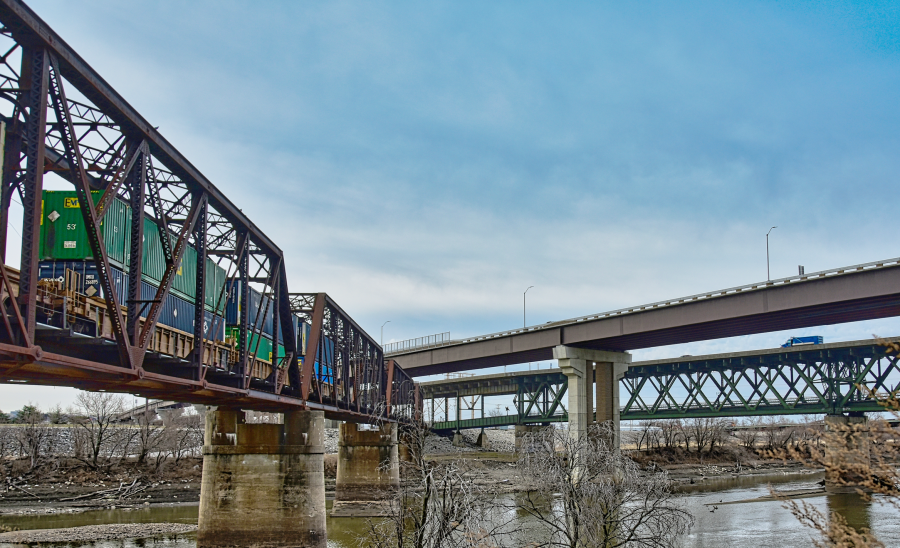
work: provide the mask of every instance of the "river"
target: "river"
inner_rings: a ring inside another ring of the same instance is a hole
[[[812,546],[811,531],[802,527],[793,516],[776,501],[745,502],[719,505],[719,509],[711,513],[705,503],[713,503],[756,499],[768,494],[768,483],[779,490],[812,489],[821,478],[820,474],[806,474],[717,479],[700,486],[688,486],[681,501],[695,516],[695,525],[683,541],[685,548],[758,548],[766,546],[797,547]],[[158,506],[135,510],[110,510],[43,516],[0,516],[0,524],[25,529],[57,528],[108,523],[144,523],[159,522],[196,523],[198,508],[196,505]],[[900,520],[895,509],[888,505],[864,502],[855,494],[823,495],[803,499],[823,510],[841,512],[854,527],[869,527],[888,546],[900,546]],[[195,548],[194,534],[166,538],[138,539],[55,545],[73,548]],[[365,520],[347,518],[328,518],[328,548],[350,548],[356,546],[355,538],[364,531]],[[12,548],[17,545],[0,543],[0,548]]]

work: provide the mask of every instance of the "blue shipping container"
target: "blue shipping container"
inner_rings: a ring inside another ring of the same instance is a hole
[[[103,298],[96,266],[93,261],[40,261],[38,279],[53,279],[64,283],[66,270],[72,270],[79,275],[78,286],[74,290],[85,295]],[[193,334],[195,307],[192,303],[170,293],[163,304],[158,323],[165,326]],[[225,342],[225,319],[219,315],[217,322],[215,314],[204,309],[204,327],[207,339]],[[120,305],[126,306],[128,280],[126,273],[112,266],[110,272]],[[151,300],[155,298],[157,288],[146,281],[142,279],[140,300]],[[143,310],[143,317],[149,310],[151,302]]]
[[[78,274],[79,280],[77,286],[72,288],[77,292],[90,296],[104,297],[100,284],[96,264],[92,261],[40,261],[38,272],[38,279],[53,279],[64,283],[66,270],[71,270]],[[120,270],[113,268],[111,272],[119,303],[125,305],[127,278]]]
[[[249,289],[249,315],[248,326],[261,325],[261,332],[272,338],[274,308],[271,297],[265,297],[258,291],[251,286]],[[232,280],[227,282],[228,288],[228,300],[226,310],[226,318],[228,325],[233,326],[239,325],[239,315],[240,309],[239,305],[241,285],[240,280]],[[257,321],[257,316],[263,314],[260,310],[261,305],[265,310],[267,302],[268,305],[265,316]]]

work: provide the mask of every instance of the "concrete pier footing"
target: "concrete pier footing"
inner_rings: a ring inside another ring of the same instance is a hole
[[[324,452],[323,411],[296,411],[285,413],[284,424],[245,424],[243,411],[231,409],[212,409],[207,413],[197,541],[198,548],[252,547],[271,548],[326,548],[326,522],[323,456]]]
[[[451,442],[454,447],[465,447],[468,445],[461,431],[456,431],[453,435],[452,442]]]
[[[341,423],[339,430],[337,473],[335,488],[335,499],[331,514],[335,517],[372,517],[390,514],[390,501],[399,486],[398,434],[396,424],[387,424],[371,429],[360,429],[359,425],[352,423]]]
[[[568,399],[569,431],[570,435],[577,438],[585,435],[591,424],[609,422],[613,425],[615,439],[610,442],[617,447],[619,442],[619,393],[618,380],[622,378],[631,360],[631,355],[627,353],[577,348],[560,345],[554,348],[554,358],[558,360],[559,366],[568,379]],[[596,379],[596,402],[592,397]]]
[[[483,449],[490,449],[491,445],[488,437],[486,432],[482,429],[479,434],[476,440],[476,445]]]
[[[832,493],[854,493],[860,488],[860,483],[869,478],[861,476],[860,471],[866,469],[870,463],[869,440],[866,417],[861,415],[836,415],[826,415],[824,421],[827,433],[826,438],[825,457],[828,462],[828,469],[835,473],[826,473],[825,484],[826,491]]]

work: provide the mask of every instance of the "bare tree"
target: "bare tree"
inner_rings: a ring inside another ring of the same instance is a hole
[[[773,416],[769,416],[762,421],[763,429],[764,446],[767,451],[782,451],[786,449],[790,443],[796,432],[796,428],[792,425],[779,421],[778,417]]]
[[[634,433],[633,440],[637,451],[641,451],[645,447],[649,450],[658,429],[654,422],[655,421],[641,421],[639,424],[639,429]]]
[[[670,449],[680,446],[680,445],[683,440],[686,444],[689,441],[684,439],[684,433],[681,420],[676,419],[660,420],[658,423],[663,448]]]
[[[584,546],[609,548],[624,547],[658,548],[675,546],[679,537],[687,532],[693,523],[693,517],[679,503],[671,491],[667,473],[663,471],[651,473],[642,472],[636,463],[605,442],[612,437],[608,425],[594,425],[586,436],[574,438],[564,431],[548,430],[534,434],[534,451],[524,454],[519,463],[520,471],[532,490],[518,497],[518,510],[532,517],[544,530],[546,540],[537,541],[533,546],[553,548],[560,547],[574,548]]]
[[[49,427],[44,421],[44,414],[37,405],[30,404],[22,407],[17,416],[17,420],[22,426],[17,429],[17,440],[19,447],[20,455],[27,457],[30,462],[30,471],[36,467],[41,457],[51,452],[52,434]]]
[[[51,408],[48,414],[48,423],[56,425],[66,424],[68,421],[68,417],[63,410],[61,406],[58,404]]]
[[[759,436],[760,420],[756,417],[751,417],[744,420],[744,421],[738,428],[734,430],[734,437],[738,439],[740,445],[746,449],[751,450],[755,449]]]
[[[165,426],[166,432],[166,446],[168,454],[176,464],[187,456],[195,455],[197,451],[203,446],[204,424],[204,417],[198,413],[186,413],[183,409],[178,413],[173,415]]]
[[[13,428],[0,428],[0,462],[2,462],[13,453],[16,446],[16,442]]]
[[[497,545],[493,542],[507,532],[503,529],[510,518],[503,518],[503,512],[495,503],[493,496],[476,487],[472,479],[466,475],[463,463],[455,460],[441,461],[428,460],[424,453],[427,436],[432,435],[423,423],[400,424],[399,439],[410,456],[400,461],[401,483],[395,496],[390,502],[389,518],[367,521],[367,532],[359,538],[358,546],[368,548],[486,548]]]
[[[724,433],[725,423],[721,418],[706,417],[691,418],[684,421],[685,437],[688,440],[693,440],[698,453],[701,453],[708,444],[711,453],[715,446],[722,438]]]
[[[709,452],[713,454],[717,445],[723,448],[728,437],[728,428],[729,424],[727,420],[723,418],[713,418],[709,433]]]
[[[98,468],[101,464],[101,456],[109,457],[119,453],[124,440],[113,431],[113,422],[124,409],[124,398],[120,395],[103,392],[80,392],[76,399],[76,406],[70,412],[76,426],[76,433],[80,439],[76,445],[80,444],[84,449],[84,456],[76,455],[93,468]]]
[[[136,465],[144,464],[149,456],[155,453],[154,465],[158,469],[163,459],[159,455],[165,455],[164,450],[164,446],[166,439],[164,428],[156,422],[156,411],[146,410],[134,416],[134,420],[137,425],[137,454]]]

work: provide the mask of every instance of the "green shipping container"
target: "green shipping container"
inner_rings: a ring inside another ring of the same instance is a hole
[[[165,271],[165,260],[159,228],[153,220],[145,217],[142,271],[143,277],[152,284],[158,286],[161,281]],[[188,246],[184,252],[175,274],[172,284],[172,293],[193,302],[196,296],[197,262],[198,255],[195,248]],[[212,311],[218,301],[220,292],[225,284],[226,272],[207,256],[206,269],[206,281],[204,303],[207,309]],[[224,314],[225,298],[224,296],[220,308],[220,314]],[[174,245],[177,237],[174,233],[169,241]]]
[[[39,252],[41,260],[53,260],[76,261],[93,259],[76,191],[44,191],[42,195],[41,233]],[[110,205],[109,210],[101,222],[101,233],[111,265],[121,269],[127,264],[129,238],[130,234],[130,210],[122,201],[114,200]],[[92,191],[92,197],[96,205],[102,195],[101,191]]]
[[[272,363],[272,340],[264,335],[260,339],[257,333],[253,333],[250,338],[250,347],[248,351],[251,355],[256,351],[257,359]],[[231,326],[226,328],[226,339],[232,339],[239,342],[239,328]],[[285,354],[283,345],[278,345],[278,357],[283,358]],[[261,341],[257,350],[257,340]]]
[[[63,260],[68,261],[93,260],[76,192],[72,191],[43,191],[40,249],[41,260]],[[110,204],[109,209],[101,224],[101,230],[111,265],[123,271],[130,263],[131,208],[117,198]],[[144,219],[142,278],[152,285],[158,286],[165,271],[165,260],[158,226],[151,218]],[[196,295],[196,273],[197,251],[189,246],[185,251],[172,283],[172,293],[193,303]],[[206,280],[204,303],[207,310],[213,311],[226,280],[226,272],[211,258],[207,257]],[[96,205],[102,195],[102,191],[93,191],[92,195]],[[223,297],[219,313],[223,315],[227,297]],[[170,239],[174,243],[176,235]]]

